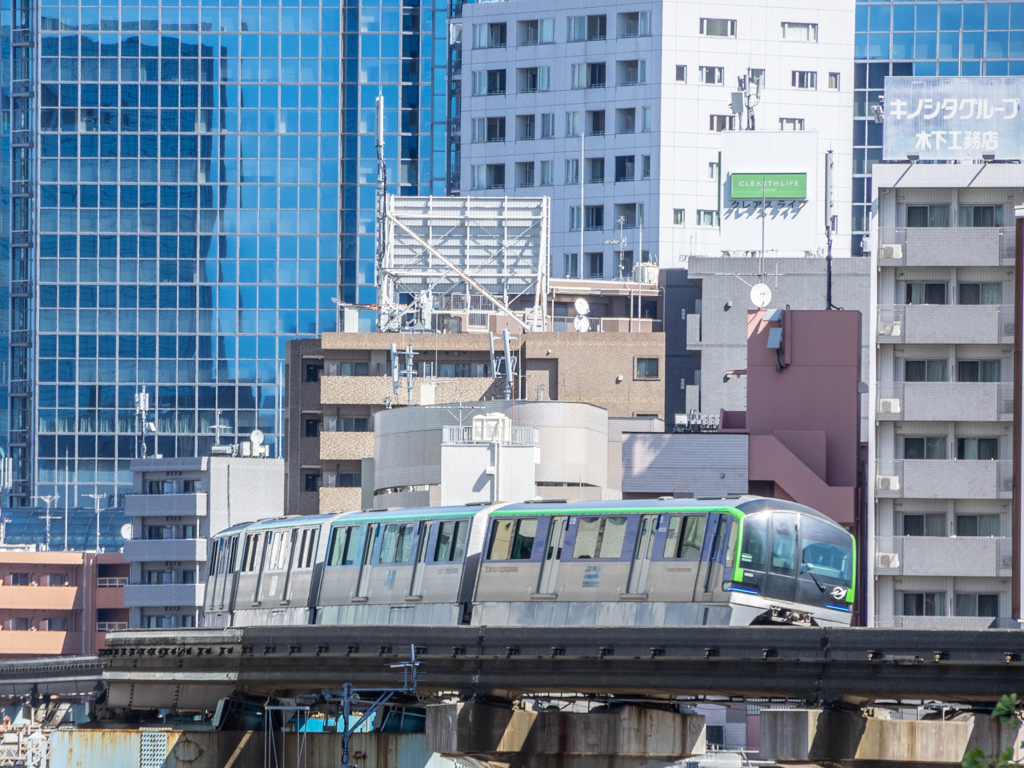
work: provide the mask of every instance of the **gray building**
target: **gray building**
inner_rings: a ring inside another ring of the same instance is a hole
[[[869,404],[873,438],[869,454],[868,579],[874,574],[874,589],[868,593],[868,615],[879,626],[926,628],[981,628],[997,617],[1020,618],[1020,568],[1013,551],[1013,537],[1020,534],[1020,501],[1014,500],[1013,471],[1019,448],[1014,441],[1014,369],[1016,264],[1014,209],[1024,202],[1024,167],[1018,164],[928,165],[901,163],[875,165],[872,231],[872,269],[871,374],[875,395]]]
[[[284,515],[284,459],[209,456],[199,458],[179,458],[134,460],[131,465],[133,476],[132,493],[126,496],[126,512],[132,528],[131,539],[124,543],[124,556],[130,567],[129,585],[125,587],[124,599],[131,627],[160,628],[195,627],[203,601],[208,537],[236,524]]]

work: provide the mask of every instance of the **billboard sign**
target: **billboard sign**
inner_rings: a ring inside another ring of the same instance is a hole
[[[807,199],[807,180],[806,173],[734,173],[730,175],[731,186],[730,191],[730,197],[735,200],[740,199]]]
[[[986,154],[997,160],[1024,160],[1024,115],[1021,108],[1024,97],[1024,77],[886,77],[884,94],[883,160],[904,161],[911,155],[917,155],[919,160],[983,160]]]

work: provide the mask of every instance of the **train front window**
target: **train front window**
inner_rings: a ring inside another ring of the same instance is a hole
[[[664,554],[664,559],[699,559],[701,551],[707,520],[707,515],[689,515],[685,516],[674,516],[670,518],[666,539]]]
[[[772,538],[770,568],[771,572],[786,575],[794,575],[796,567],[796,522],[795,515],[775,512],[772,516]]]
[[[624,543],[627,519],[623,517],[609,518],[587,517],[581,517],[578,522],[573,554],[573,559],[616,559],[620,557]]]
[[[746,516],[742,522],[742,545],[739,564],[741,568],[752,570],[764,571],[767,546],[767,515],[761,514],[760,515]]]
[[[458,562],[462,560],[465,551],[466,535],[468,527],[465,521],[445,521],[440,523],[437,536],[433,560],[437,562]]]
[[[379,562],[383,564],[399,564],[407,562],[412,551],[412,543],[414,528],[413,524],[388,524],[384,528]]]
[[[537,529],[537,518],[512,520],[499,520],[494,522],[488,548],[488,560],[530,560]]]
[[[809,572],[823,582],[845,585],[852,584],[853,553],[850,537],[844,532],[833,527],[822,521],[803,515],[800,522],[801,536],[801,572]]]

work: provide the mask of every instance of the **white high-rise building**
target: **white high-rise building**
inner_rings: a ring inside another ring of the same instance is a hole
[[[665,267],[683,266],[690,255],[719,255],[725,179],[721,179],[722,132],[749,128],[750,111],[732,112],[739,77],[749,77],[754,128],[759,131],[799,130],[816,133],[819,155],[832,148],[835,160],[835,211],[840,217],[832,253],[848,256],[852,133],[854,2],[744,0],[728,3],[669,3],[657,0],[552,4],[538,0],[465,4],[461,24],[461,190],[474,195],[550,195],[552,202],[552,276],[627,278],[641,253]],[[820,238],[812,252],[825,252],[824,219],[821,215]],[[823,194],[824,174],[820,174],[809,196]],[[751,173],[775,169],[749,168]]]

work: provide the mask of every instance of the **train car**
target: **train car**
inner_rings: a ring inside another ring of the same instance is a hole
[[[744,625],[767,623],[850,625],[854,595],[855,548],[852,536],[825,515],[805,506],[775,499],[747,497],[731,499],[559,503],[545,502],[506,505],[492,512],[474,594],[471,621],[474,625],[643,626]]]
[[[335,519],[331,525],[314,620],[318,624],[369,625],[406,624],[429,625],[458,625],[466,620],[489,514],[494,506],[471,505],[467,506],[350,513]]]
[[[208,550],[206,583],[203,610],[203,627],[227,627],[232,625],[232,612],[234,608],[235,590],[237,582],[237,567],[239,556],[239,543],[244,533],[253,523],[243,523],[224,530],[211,537]]]

